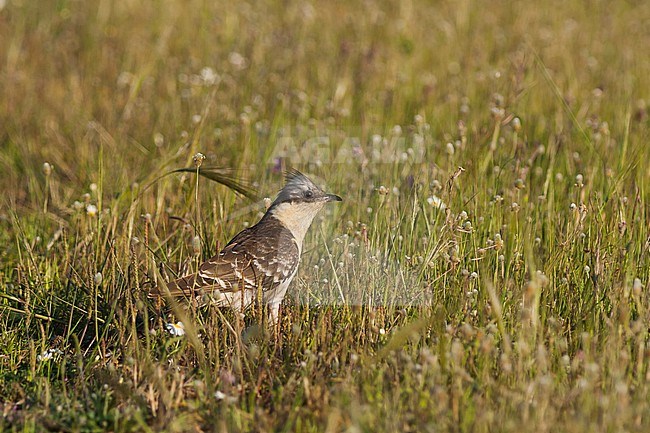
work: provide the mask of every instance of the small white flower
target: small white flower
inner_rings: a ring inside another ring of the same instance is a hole
[[[446,204],[437,196],[433,195],[427,199],[427,202],[433,207],[438,209],[443,210],[447,208]]]
[[[229,56],[229,61],[236,69],[240,70],[246,68],[246,67],[248,63],[247,59],[239,53],[235,52],[231,52]]]
[[[87,205],[86,210],[87,215],[93,217],[97,215],[98,210],[96,206],[92,204],[88,204],[90,205]]]
[[[202,79],[206,85],[210,85],[214,84],[219,80],[219,76],[215,73],[213,69],[209,67],[205,67],[201,70],[200,74]]]
[[[228,404],[232,404],[237,402],[237,397],[235,396],[229,395],[221,391],[216,391],[214,395],[215,399],[219,401],[222,401]]]
[[[42,352],[42,354],[38,355],[37,358],[38,361],[47,361],[59,356],[63,355],[63,352],[59,349],[54,348],[50,348]]]
[[[52,172],[52,165],[47,162],[45,162],[42,167],[43,172],[46,177],[50,176]]]
[[[173,336],[181,336],[185,335],[184,323],[180,322],[174,323],[168,323],[165,325],[165,329]]]

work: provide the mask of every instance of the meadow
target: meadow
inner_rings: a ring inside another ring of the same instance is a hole
[[[0,0],[0,431],[142,432],[397,432],[650,432],[650,55],[650,3],[641,1],[543,1],[530,4],[476,0],[315,2],[264,0],[258,2],[62,0],[50,1]],[[227,310],[150,299],[148,294],[157,279],[184,263],[191,268],[212,255],[242,228],[255,223],[283,183],[283,170],[291,166],[305,172],[345,200],[322,211],[306,237],[301,266],[282,307],[279,333],[273,334],[258,308],[242,316]],[[256,191],[249,198],[195,173],[170,171],[194,166],[196,153],[205,155],[202,167],[229,168],[228,174]],[[179,320],[184,324],[184,336],[168,332]]]

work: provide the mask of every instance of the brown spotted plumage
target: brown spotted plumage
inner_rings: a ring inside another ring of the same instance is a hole
[[[222,292],[220,293],[235,292],[240,289],[251,290],[256,290],[260,287],[271,289],[292,275],[297,268],[299,257],[299,249],[290,231],[271,215],[267,214],[258,224],[241,232],[232,239],[221,252],[208,260],[201,265],[197,273],[186,276],[168,284],[170,294],[177,296],[192,296],[201,293]]]

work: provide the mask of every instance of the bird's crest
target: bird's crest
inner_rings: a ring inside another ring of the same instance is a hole
[[[273,204],[274,205],[285,202],[289,202],[297,200],[302,200],[306,198],[306,193],[314,197],[324,194],[324,192],[310,179],[307,176],[295,169],[289,169],[285,174],[285,184],[278,194],[278,195]],[[312,193],[308,193],[309,190]]]
[[[306,186],[318,188],[311,179],[299,171],[295,169],[288,169],[285,174],[285,185],[283,189],[290,187],[304,187]]]

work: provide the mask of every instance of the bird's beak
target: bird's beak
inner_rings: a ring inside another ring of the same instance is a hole
[[[333,194],[325,194],[325,201],[327,202],[338,201],[342,201],[342,199],[340,196]]]

